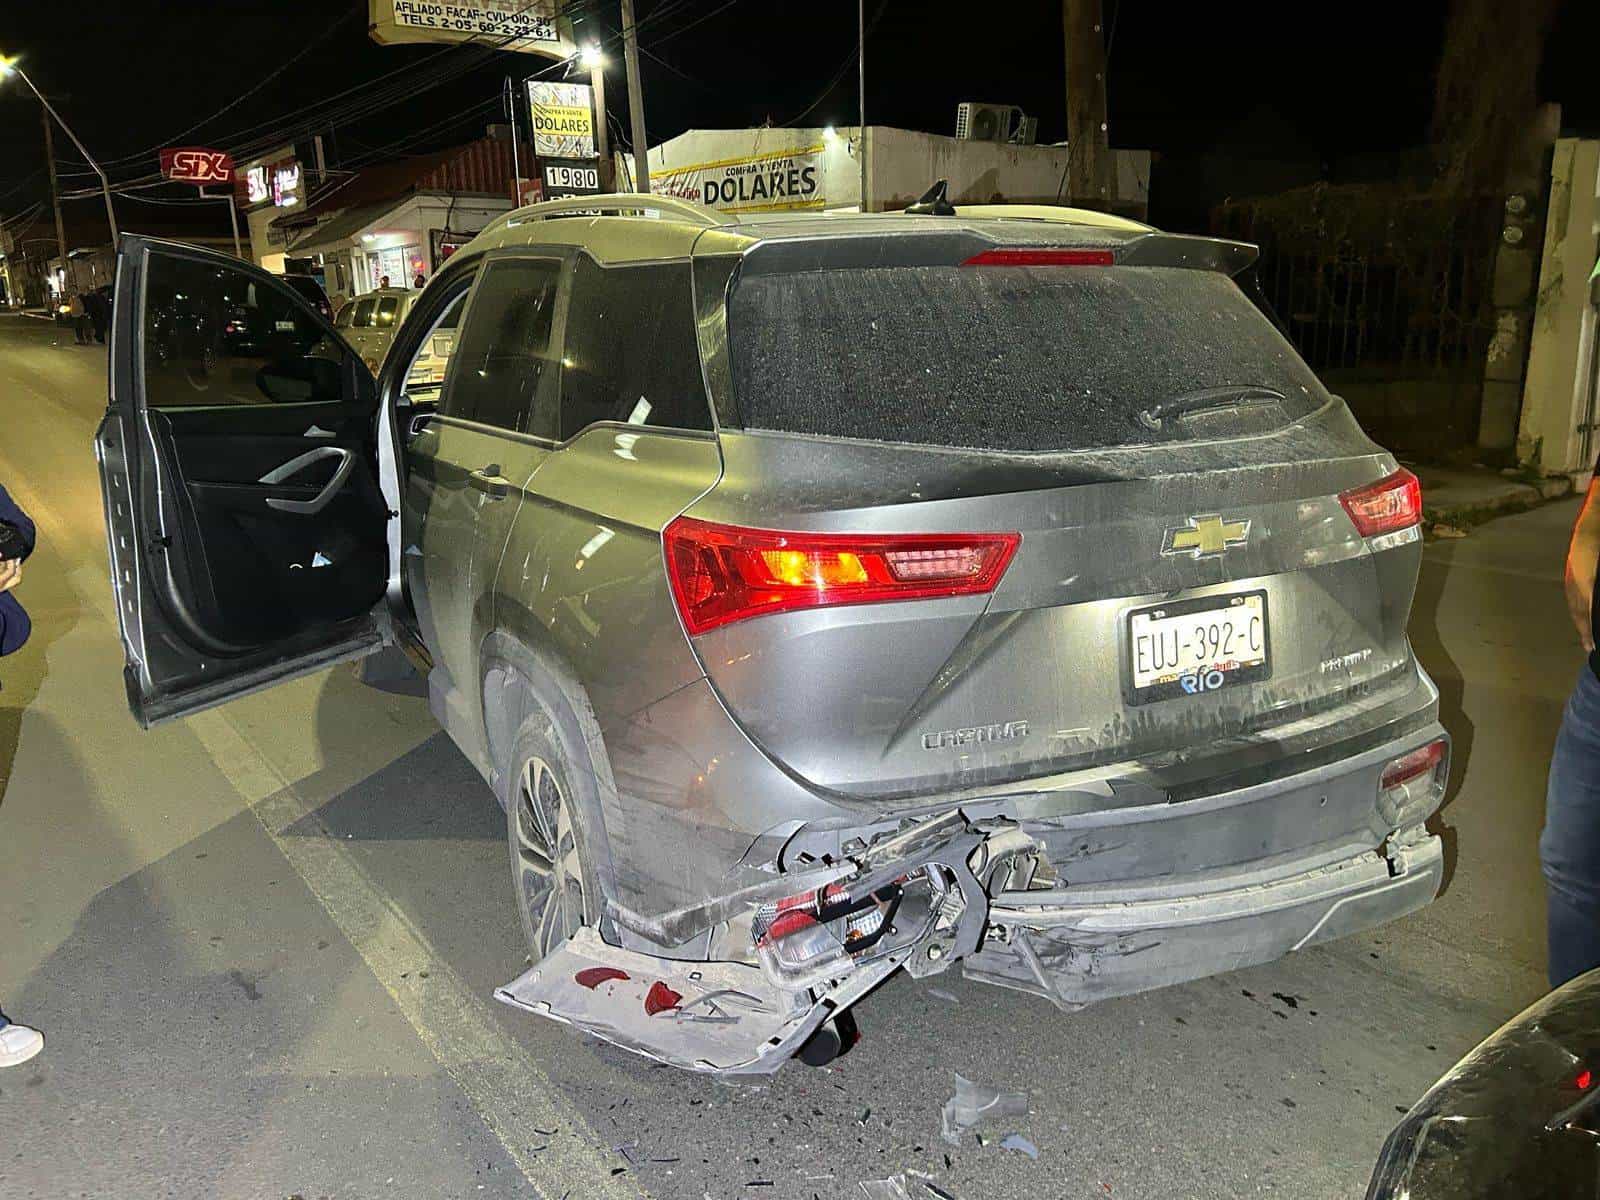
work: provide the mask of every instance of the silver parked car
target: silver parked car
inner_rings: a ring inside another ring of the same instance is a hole
[[[361,356],[363,362],[373,374],[378,371],[396,332],[421,293],[403,288],[379,288],[341,304],[333,323],[346,340]]]
[[[375,381],[323,320],[272,277],[217,253],[131,237],[120,248],[110,410],[97,436],[131,709],[146,726],[394,644],[425,669],[433,711],[505,806],[513,880],[534,963],[500,998],[684,1068],[754,1073],[837,1050],[848,1008],[892,973],[949,970],[1038,995],[1061,1009],[1255,963],[1395,918],[1429,903],[1441,883],[1441,845],[1423,826],[1444,795],[1449,746],[1405,629],[1421,551],[1419,487],[1326,390],[1249,296],[1254,249],[1071,209],[968,208],[952,215],[723,217],[665,196],[557,200],[503,216],[455,255],[415,300]],[[245,276],[275,342],[211,366],[145,354],[145,341],[174,304],[203,305]],[[414,365],[445,327],[457,327],[442,384],[408,385]]]
[[[421,290],[380,289],[342,305],[335,317],[334,326],[361,357],[364,365],[374,373],[378,372],[399,328],[421,295]],[[437,324],[431,337],[414,357],[407,378],[407,386],[414,388],[424,388],[442,383],[445,366],[453,350],[456,317],[459,312],[459,304],[446,318]]]

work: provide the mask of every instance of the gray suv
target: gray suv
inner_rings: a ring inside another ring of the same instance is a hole
[[[129,236],[119,251],[109,412],[97,436],[130,707],[146,726],[393,645],[425,671],[432,710],[505,807],[513,879],[533,963],[499,998],[675,1065],[714,1072],[769,1072],[794,1055],[822,1061],[849,1039],[848,1008],[892,973],[949,970],[1037,995],[1061,1009],[1243,966],[1392,919],[1429,903],[1441,883],[1441,843],[1423,825],[1444,796],[1449,746],[1405,631],[1421,551],[1417,481],[1367,438],[1252,299],[1254,249],[1066,209],[964,208],[954,215],[723,217],[666,196],[558,200],[505,215],[454,256],[416,300],[376,378],[305,301],[267,273],[196,248]],[[237,348],[208,330],[244,297],[265,336]],[[439,328],[456,330],[442,384],[409,383]],[[179,326],[171,353],[146,354],[147,338]]]

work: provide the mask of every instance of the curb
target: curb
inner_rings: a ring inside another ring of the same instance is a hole
[[[1572,494],[1574,487],[1571,477],[1558,476],[1533,482],[1506,483],[1502,491],[1480,499],[1439,505],[1428,503],[1424,489],[1423,517],[1425,526],[1443,525],[1467,529],[1499,516],[1526,511],[1546,503]]]

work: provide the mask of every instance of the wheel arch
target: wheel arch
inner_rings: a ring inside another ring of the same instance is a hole
[[[530,715],[542,711],[556,728],[561,741],[572,753],[579,771],[587,767],[589,786],[576,788],[574,798],[580,803],[586,841],[595,860],[592,865],[606,903],[616,897],[614,861],[605,812],[615,810],[617,788],[596,712],[576,671],[555,646],[542,639],[530,646],[528,638],[499,629],[486,636],[480,651],[479,684],[482,699],[485,739],[492,771],[491,784],[501,807],[507,806],[506,755],[510,752],[519,730]]]

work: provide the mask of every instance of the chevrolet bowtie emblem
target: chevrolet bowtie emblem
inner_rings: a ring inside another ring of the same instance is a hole
[[[1229,548],[1243,545],[1247,542],[1250,526],[1249,519],[1226,520],[1219,513],[1190,517],[1187,526],[1165,530],[1162,552],[1165,556],[1186,555],[1195,559],[1222,555]]]

